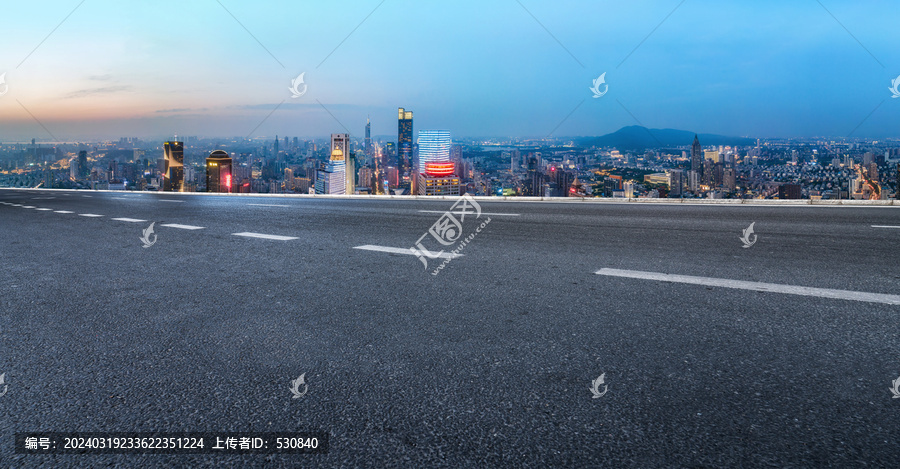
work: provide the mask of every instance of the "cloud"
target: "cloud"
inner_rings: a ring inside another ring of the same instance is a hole
[[[156,113],[176,113],[197,112],[201,112],[211,110],[208,108],[173,108],[171,109],[162,109],[154,111]]]
[[[133,88],[130,86],[106,86],[108,87],[89,88],[75,91],[65,96],[64,99],[82,98],[97,95],[105,95],[123,92],[130,92]]]
[[[293,110],[316,109],[321,110],[324,105],[327,109],[338,110],[368,110],[371,108],[367,106],[353,104],[307,103],[297,103],[285,102],[280,105],[278,103],[246,105],[238,105],[228,106],[228,109],[247,110],[258,110],[271,111],[277,107],[280,110]]]

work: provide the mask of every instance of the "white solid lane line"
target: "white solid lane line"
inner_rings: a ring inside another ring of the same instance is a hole
[[[246,205],[253,206],[260,206],[279,207],[289,207],[289,205],[268,204],[248,204]]]
[[[191,225],[173,224],[163,224],[159,226],[174,228],[190,230],[196,230],[203,229],[206,227],[195,226]]]
[[[900,229],[900,226],[881,225],[871,225],[871,227],[876,228],[889,228]]]
[[[36,208],[37,211],[50,211],[53,209],[47,208]]]
[[[604,268],[594,273],[599,275],[689,284],[779,293],[878,303],[900,305],[900,295],[895,295],[820,288],[790,285],[711,278],[638,271]]]
[[[89,217],[103,217],[103,215],[87,213],[88,214],[79,214],[80,216]]]
[[[113,218],[112,220],[128,222],[135,223],[142,222],[146,222],[147,220],[128,218]]]
[[[242,232],[240,233],[234,233],[231,235],[237,236],[257,238],[277,240],[290,240],[299,239],[296,237],[282,236],[248,232]]]
[[[30,209],[34,209],[36,207],[34,206],[19,206],[22,208]]]
[[[54,211],[54,213],[59,213],[68,214],[75,213],[71,211],[59,210],[61,211]]]
[[[357,246],[352,249],[356,249],[381,252],[396,254],[416,255],[412,248],[401,248],[371,245],[364,245],[360,246]],[[464,256],[461,254],[454,254],[445,252],[435,257],[447,259],[451,259]]]
[[[157,199],[160,201],[167,202],[171,202],[182,203],[185,202],[181,200],[163,199]]]
[[[496,216],[519,216],[522,214],[510,213],[494,213],[482,212],[481,215]],[[447,213],[447,211],[427,210],[418,210],[418,212],[423,213]],[[467,212],[467,214],[475,214],[472,212]],[[453,213],[455,212],[450,212]]]

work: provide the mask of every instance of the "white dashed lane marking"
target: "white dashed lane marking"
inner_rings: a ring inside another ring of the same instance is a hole
[[[54,213],[70,214],[75,212],[69,211],[62,210],[58,211],[54,211]]]
[[[900,226],[881,225],[871,225],[872,228],[881,228],[896,229],[900,229]]]
[[[248,204],[246,205],[253,206],[259,206],[278,207],[289,207],[289,205],[268,204]]]
[[[896,295],[851,291],[800,286],[703,277],[681,275],[605,268],[594,273],[599,275],[669,282],[747,290],[798,295],[896,305],[900,305],[900,295]]]
[[[205,227],[177,224],[163,224],[159,226],[174,228],[190,230],[195,230],[204,229]]]
[[[146,222],[147,220],[128,218],[113,218],[113,220],[120,221],[135,223],[142,222]]]
[[[37,211],[50,211],[53,209],[47,208],[36,208]]]
[[[482,212],[481,215],[496,216],[519,216],[522,214],[510,213],[494,213]],[[447,211],[427,210],[420,210],[417,212],[424,213],[447,213]],[[473,212],[467,212],[467,214],[476,214]],[[453,211],[449,213],[454,213]]]
[[[87,213],[89,214],[79,214],[79,216],[88,217],[103,217],[103,215],[95,214]]]
[[[167,202],[171,202],[182,203],[185,202],[181,200],[163,199],[159,199],[159,201]]]
[[[282,241],[298,239],[297,237],[282,236],[248,232],[242,232],[240,233],[233,233],[234,236],[238,236],[247,237],[267,239],[278,240],[282,240]]]
[[[417,253],[411,248],[401,248],[373,245],[363,245],[352,248],[356,249],[390,253],[395,254],[416,255]],[[445,252],[435,257],[447,259],[451,259],[464,256],[461,254],[454,254]]]

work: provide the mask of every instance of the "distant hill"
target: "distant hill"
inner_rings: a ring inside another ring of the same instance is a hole
[[[579,143],[585,146],[614,147],[621,150],[638,150],[648,148],[687,146],[692,144],[696,132],[672,129],[648,129],[644,127],[635,125],[622,128],[615,132],[598,137],[587,137],[580,139]],[[702,146],[715,145],[746,146],[756,144],[754,139],[739,137],[733,137],[711,134],[698,134],[699,140]]]

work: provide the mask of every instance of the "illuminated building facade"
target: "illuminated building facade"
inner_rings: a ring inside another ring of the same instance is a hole
[[[344,153],[341,148],[340,142],[333,148],[329,162],[324,164],[322,169],[318,170],[315,185],[315,192],[318,194],[346,194],[347,186],[346,169]],[[333,134],[332,137],[336,135],[347,135],[345,134]]]
[[[418,163],[416,169],[419,173],[427,173],[426,165],[430,163],[450,163],[450,159],[451,139],[449,130],[420,130],[417,141],[418,147]]]
[[[411,164],[413,153],[413,111],[407,111],[403,108],[399,108],[398,113],[398,133],[397,152],[399,168],[401,174],[408,175],[411,169]]]
[[[459,188],[460,180],[455,174],[455,165],[451,160],[451,139],[449,130],[423,130],[419,132],[417,143],[418,149],[416,192],[419,195],[459,195]]]
[[[177,141],[164,142],[164,172],[163,191],[167,191],[182,192],[184,176],[183,171],[184,167],[183,148],[183,142]]]
[[[337,134],[331,134],[331,150],[339,149],[343,156],[344,173],[346,189],[344,193],[351,194],[355,193],[356,181],[356,162],[350,150],[350,135],[342,132]]]
[[[228,193],[232,191],[232,170],[233,162],[227,152],[220,150],[215,150],[206,158],[206,192]]]

